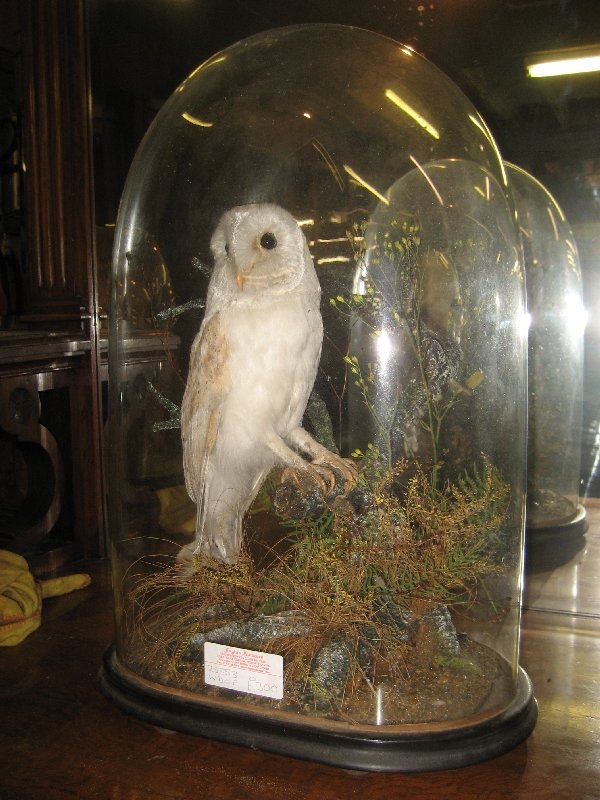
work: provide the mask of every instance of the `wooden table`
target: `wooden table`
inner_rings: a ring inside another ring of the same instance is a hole
[[[83,797],[104,800],[182,800],[188,798],[251,800],[341,799],[384,800],[388,798],[486,800],[505,798],[589,800],[600,797],[600,500],[591,500],[586,503],[591,527],[583,543],[560,546],[537,543],[529,551],[523,621],[521,662],[534,683],[539,706],[539,722],[529,739],[508,753],[484,763],[452,771],[410,774],[357,773],[150,728],[114,708],[98,690],[97,675],[103,651],[114,635],[107,563],[100,562],[84,565],[93,575],[93,586],[76,594],[44,601],[43,626],[18,647],[0,649],[0,800],[64,800]]]
[[[10,548],[18,552],[33,551],[42,540],[51,533],[61,514],[65,498],[70,497],[73,507],[73,548],[80,556],[100,553],[97,528],[90,532],[84,498],[96,476],[93,472],[97,466],[89,457],[89,449],[86,444],[90,426],[88,413],[82,415],[80,411],[86,400],[84,363],[92,348],[89,339],[71,333],[15,331],[0,331],[0,428],[4,434],[4,449],[2,455],[6,469],[4,492],[12,498],[10,511],[4,507],[1,533]],[[44,398],[54,395],[54,401],[47,412]],[[52,486],[52,497],[46,497],[47,488]],[[62,459],[66,456],[72,464],[67,467]],[[66,428],[61,422],[68,419]]]

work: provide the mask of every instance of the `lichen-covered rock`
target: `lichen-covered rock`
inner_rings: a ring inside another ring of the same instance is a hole
[[[343,695],[350,674],[351,664],[351,658],[346,637],[340,636],[332,639],[317,652],[311,664],[307,686],[310,692],[310,699],[319,707],[326,706]]]
[[[273,498],[273,504],[276,514],[284,519],[303,519],[321,513],[325,507],[325,501],[321,489],[311,476],[300,474],[284,481],[276,487]]]
[[[433,640],[439,653],[443,655],[458,655],[460,652],[460,640],[447,606],[441,604],[430,607],[422,616],[421,622],[429,628]]]
[[[393,636],[396,640],[404,642],[410,642],[414,637],[419,625],[419,621],[411,611],[402,607],[397,603],[391,599],[387,599],[380,603],[374,614],[374,620],[387,626],[393,630]]]
[[[190,640],[186,650],[185,657],[189,659],[196,658],[203,653],[204,642],[210,642],[249,649],[259,649],[279,638],[293,636],[300,636],[306,633],[310,628],[308,620],[302,613],[289,611],[270,615],[259,615],[249,620],[242,622],[231,622],[207,632],[194,635]]]

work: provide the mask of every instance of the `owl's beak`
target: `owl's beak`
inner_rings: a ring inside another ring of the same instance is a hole
[[[236,281],[239,289],[243,292],[246,281],[250,279],[250,274],[254,268],[256,263],[255,261],[250,261],[245,263],[246,269],[243,271],[237,271],[236,276]]]

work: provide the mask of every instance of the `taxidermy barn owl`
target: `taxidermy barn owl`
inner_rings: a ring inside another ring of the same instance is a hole
[[[185,563],[200,551],[225,563],[235,563],[242,545],[242,520],[269,471],[277,465],[310,474],[326,493],[338,475],[351,484],[357,475],[353,464],[321,446],[301,426],[320,360],[323,331],[320,309],[320,287],[305,238],[293,216],[275,204],[255,204],[232,208],[221,217],[210,242],[215,266],[208,288],[205,317],[192,346],[188,377],[181,410],[184,473],[187,491],[197,506],[195,542],[182,548],[177,558]]]

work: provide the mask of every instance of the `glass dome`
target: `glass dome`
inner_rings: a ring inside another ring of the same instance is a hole
[[[586,314],[583,304],[581,274],[575,239],[568,223],[553,197],[535,178],[517,166],[506,164],[520,226],[525,264],[528,308],[531,319],[529,335],[529,406],[527,528],[529,537],[553,534],[576,536],[584,532],[586,525],[585,509],[579,504],[580,465],[583,397],[583,351]]]
[[[137,152],[124,190],[116,233],[110,344],[111,428],[110,508],[117,639],[105,657],[101,685],[117,705],[154,724],[353,768],[408,771],[454,767],[499,754],[527,736],[537,717],[531,685],[518,660],[526,466],[526,321],[520,245],[503,163],[482,119],[452,82],[415,52],[375,33],[341,26],[311,25],[270,31],[241,42],[205,61],[164,105]]]

